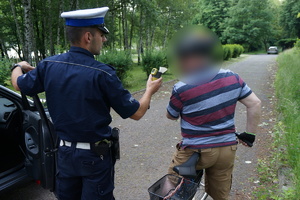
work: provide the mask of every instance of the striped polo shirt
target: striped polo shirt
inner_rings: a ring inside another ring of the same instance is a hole
[[[181,145],[184,148],[188,147],[189,148],[199,149],[210,148],[233,145],[237,143],[235,133],[234,117],[236,105],[238,101],[249,96],[252,92],[251,90],[239,75],[229,70],[220,69],[220,70],[214,78],[208,82],[198,85],[190,85],[183,82],[177,82],[174,86],[167,110],[170,115],[175,118],[181,117],[181,133],[183,138]]]

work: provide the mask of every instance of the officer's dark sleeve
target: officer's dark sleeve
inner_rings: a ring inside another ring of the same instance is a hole
[[[120,80],[117,76],[114,70],[112,72],[108,74],[104,74],[105,79],[104,83],[103,80],[101,83],[109,102],[112,108],[124,119],[130,117],[139,109],[140,105],[138,101],[132,97],[128,90],[124,89]]]
[[[39,65],[37,68],[19,77],[18,76],[17,82],[18,86],[23,94],[30,96],[33,96],[44,91],[43,81],[41,81],[41,77],[40,68]]]

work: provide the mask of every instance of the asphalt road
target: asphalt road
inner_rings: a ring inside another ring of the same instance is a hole
[[[124,120],[112,111],[113,119],[112,125],[121,128],[121,160],[116,163],[116,187],[115,192],[116,200],[145,200],[149,199],[147,190],[150,185],[163,176],[166,172],[176,144],[180,139],[180,130],[179,123],[166,119],[165,114],[167,105],[174,82],[171,82],[164,85],[152,100],[151,108],[143,118],[137,122],[129,119]],[[273,109],[271,104],[273,92],[271,88],[275,65],[276,55],[251,55],[238,62],[231,64],[225,67],[239,74],[258,96],[263,102],[263,112],[266,113]],[[238,149],[233,178],[233,183],[231,195],[231,200],[247,199],[251,199],[252,192],[255,187],[259,187],[255,169],[256,169],[257,157],[261,156],[259,152],[264,151],[264,147],[259,141],[263,141],[265,136],[261,133],[258,137],[258,144],[252,148],[247,148],[240,145]],[[51,200],[55,199],[52,193],[41,188],[33,183],[29,183],[0,196],[0,200]],[[244,132],[246,116],[245,109],[242,105],[238,105],[235,119],[238,131]],[[261,131],[268,131],[271,127],[268,122],[271,120],[268,115],[263,115],[263,126],[270,126]],[[134,96],[139,99],[142,93],[136,93]]]

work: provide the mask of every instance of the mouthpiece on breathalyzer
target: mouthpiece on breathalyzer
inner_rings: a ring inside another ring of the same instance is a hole
[[[155,68],[152,69],[151,73],[152,77],[152,81],[159,79],[163,73],[165,73],[168,69],[164,67],[160,67],[159,70]]]

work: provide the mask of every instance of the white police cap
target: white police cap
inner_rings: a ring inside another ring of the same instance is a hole
[[[104,18],[106,14],[109,9],[108,7],[102,7],[100,8],[88,9],[65,12],[61,13],[61,17],[66,19],[66,25],[68,26],[79,27],[83,27],[96,26],[107,35],[109,33],[109,31],[105,26],[104,22]]]

